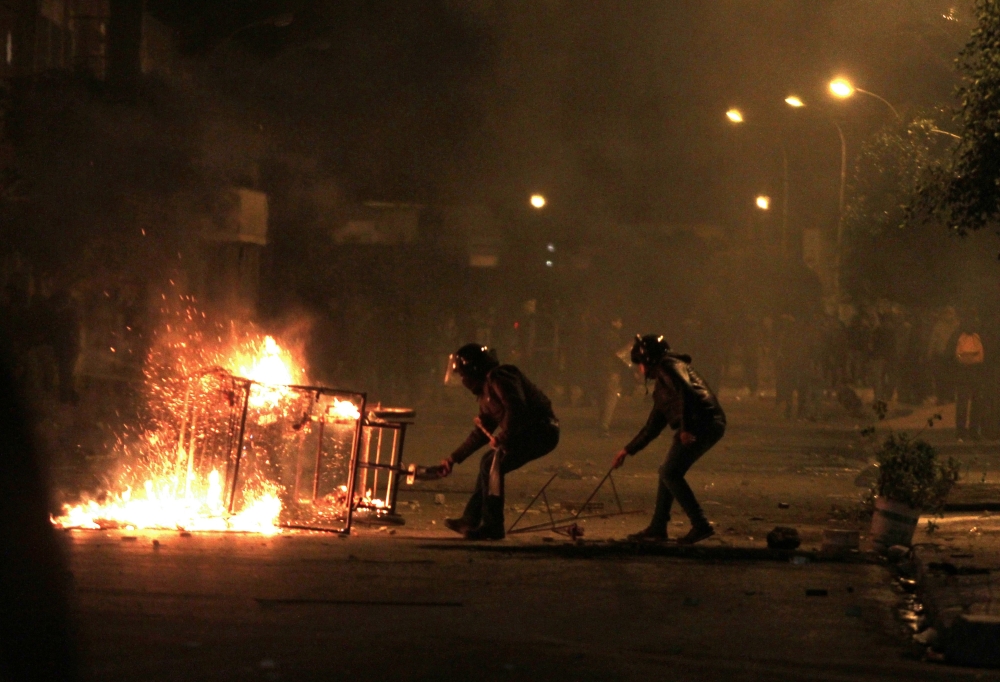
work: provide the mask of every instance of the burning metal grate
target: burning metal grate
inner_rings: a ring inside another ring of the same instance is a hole
[[[248,336],[236,342],[193,332],[184,324],[167,327],[147,361],[143,425],[126,429],[116,448],[121,466],[107,492],[67,508],[53,522],[60,527],[87,528],[172,529],[277,533],[282,526],[349,532],[354,512],[390,520],[394,515],[406,425],[413,420],[413,410],[379,407],[366,414],[366,394],[303,384],[304,375],[291,353],[269,336]],[[188,309],[188,322],[197,317]]]

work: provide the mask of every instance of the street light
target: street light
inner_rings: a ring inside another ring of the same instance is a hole
[[[854,94],[855,89],[850,82],[842,78],[837,78],[830,82],[829,87],[831,91],[836,97],[843,98],[848,98]]]
[[[770,197],[765,195],[760,195],[756,197],[755,203],[757,207],[761,210],[765,211],[769,210],[770,206]]]
[[[889,108],[897,120],[902,121],[901,116],[895,108],[889,101],[877,94],[854,86],[851,82],[844,78],[836,78],[829,83],[829,88],[832,94],[838,98],[845,99],[852,97],[857,92],[867,95],[879,100]]]
[[[533,194],[530,198],[530,203],[535,209],[539,209],[543,208],[547,204],[546,200],[544,196],[540,194]]]
[[[782,156],[782,179],[783,183],[782,196],[781,246],[783,251],[787,251],[789,178],[788,157],[786,146],[783,138],[779,134],[778,141]],[[737,108],[731,108],[726,113],[727,118],[734,124],[741,124],[745,122],[742,114]],[[758,206],[767,211],[770,204],[770,199],[767,200],[768,207],[761,207],[758,197]],[[800,102],[802,101],[795,97],[790,97],[787,99],[793,99]]]
[[[840,273],[843,225],[843,217],[845,197],[847,155],[846,154],[846,138],[840,125],[832,116],[828,119],[837,130],[841,146],[840,175],[838,202],[838,214],[834,271],[834,294],[838,303],[840,298]],[[830,90],[839,97],[847,97],[854,93],[855,88],[847,81],[843,79],[836,79],[830,83]],[[804,102],[799,98],[791,96],[784,101],[794,108],[804,107]]]

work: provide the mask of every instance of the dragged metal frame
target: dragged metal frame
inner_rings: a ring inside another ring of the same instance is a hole
[[[577,521],[595,518],[604,518],[641,513],[645,510],[624,510],[623,506],[612,476],[613,466],[605,475],[582,504],[576,507],[576,512],[568,517],[557,520],[553,514],[549,503],[546,491],[548,487],[557,477],[558,473],[552,475],[508,529],[506,534],[514,534],[545,531],[560,533],[574,538],[579,536]],[[618,511],[609,513],[581,516],[606,481],[610,483]],[[543,500],[546,512],[549,517],[549,522],[517,528],[519,522],[539,498]]]

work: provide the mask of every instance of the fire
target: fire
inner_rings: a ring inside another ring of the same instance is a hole
[[[146,424],[124,427],[116,449],[121,468],[114,485],[98,499],[87,499],[76,505],[67,505],[53,524],[66,528],[181,529],[191,531],[241,531],[267,534],[280,533],[279,518],[282,511],[281,488],[265,474],[282,453],[268,449],[273,443],[260,436],[268,429],[283,428],[288,416],[302,407],[293,405],[290,387],[305,382],[305,375],[293,355],[271,336],[250,335],[225,343],[222,334],[215,334],[216,344],[208,333],[185,331],[185,325],[166,325],[146,363]],[[232,443],[232,432],[206,430],[208,423],[233,425],[224,415],[243,412],[247,429],[258,428],[258,436],[247,435],[240,458],[254,462],[254,469],[244,462],[243,472],[233,465],[236,458],[218,443]],[[349,401],[336,401],[327,408],[335,420],[359,420],[358,408]],[[272,439],[279,449],[285,441],[280,434]],[[198,317],[190,308],[187,313],[189,323]],[[204,368],[221,368],[223,380],[215,369],[206,374]],[[191,395],[201,396],[202,402],[196,404]]]
[[[357,407],[352,402],[345,400],[341,400],[334,398],[333,403],[328,409],[328,415],[339,421],[357,421],[361,417],[360,412]]]
[[[130,487],[101,504],[92,500],[64,509],[63,515],[53,520],[58,527],[91,529],[122,528],[130,530],[147,529],[174,529],[192,531],[234,531],[253,532],[268,535],[279,533],[278,518],[281,511],[281,503],[274,491],[264,493],[235,515],[227,515],[224,506],[219,474],[213,469],[206,495],[176,495],[174,481],[146,479],[143,496],[135,496]]]
[[[285,387],[298,383],[303,377],[293,369],[294,361],[290,353],[279,346],[272,336],[265,336],[262,345],[250,344],[249,348],[228,363],[227,367],[236,375],[249,379],[259,384],[250,396],[250,406],[257,409],[276,406],[288,393]]]

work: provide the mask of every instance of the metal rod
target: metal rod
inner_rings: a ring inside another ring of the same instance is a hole
[[[363,490],[367,488],[368,473],[367,470],[370,467],[371,455],[370,451],[371,447],[371,435],[374,427],[370,426],[363,427],[362,433],[362,442],[361,449],[364,454],[364,458],[363,462],[359,460],[358,464],[362,469],[361,476],[362,474],[361,486]]]
[[[299,443],[295,450],[296,465],[295,480],[293,494],[293,499],[297,505],[300,501],[300,487],[302,468],[302,445],[304,441],[305,432],[304,430],[299,433],[298,437]]]
[[[387,475],[386,491],[384,501],[385,507],[390,509],[390,512],[394,511],[391,504],[391,499],[394,487],[393,484],[397,476],[391,468]],[[390,454],[390,465],[394,465],[397,458],[397,451],[399,436],[399,431],[394,429]]]
[[[530,532],[535,532],[543,530],[556,530],[573,525],[574,522],[581,520],[595,519],[596,518],[605,519],[623,515],[630,515],[644,513],[645,510],[631,510],[606,514],[594,514],[586,516],[574,517],[557,520],[554,525],[548,522],[506,531],[509,534],[514,534]]]
[[[609,481],[611,484],[617,506],[618,506],[619,512],[623,512],[624,510],[615,484],[612,476],[609,473]]]
[[[577,510],[574,519],[580,515],[589,503],[596,495],[607,479],[611,476],[614,466],[612,466],[601,480],[587,499]]]
[[[399,435],[398,442],[398,447],[394,454],[392,464],[396,472],[395,474],[390,474],[391,488],[391,493],[389,496],[390,513],[394,514],[395,512],[399,486],[399,471],[402,455],[406,430],[406,424],[400,424],[398,428]]]
[[[248,382],[245,386],[245,393],[240,424],[239,434],[237,440],[237,447],[235,463],[234,462],[232,481],[227,509],[230,515],[233,511],[235,503],[235,498],[239,476],[240,465],[242,457],[243,445],[250,394],[252,385]]]
[[[181,462],[181,456],[187,448],[185,446],[185,439],[188,433],[188,425],[192,418],[190,414],[192,410],[191,401],[191,395],[192,389],[189,381],[185,393],[182,412],[183,417],[178,438],[177,453],[177,460],[176,464],[179,469]]]
[[[378,431],[378,436],[375,451],[375,463],[376,465],[380,464],[380,458],[383,436],[383,429],[379,428]],[[376,467],[373,476],[372,493],[377,496],[377,491],[379,471]],[[362,496],[366,495],[366,490],[362,490]]]
[[[542,496],[546,509],[546,511],[550,519],[550,523],[554,526],[555,524],[555,520],[550,507],[547,497],[547,493],[543,492]]]
[[[507,532],[511,532],[535,502],[542,494],[555,478],[557,477],[558,473],[554,473],[533,498],[509,528]]]
[[[319,421],[318,437],[318,441],[316,453],[313,481],[312,500],[314,504],[318,499],[322,454],[325,420]]]
[[[330,533],[343,534],[346,532],[342,529],[333,529],[328,527],[307,525],[286,523],[282,523],[279,527],[283,528],[299,530],[304,530]]]
[[[367,394],[360,394],[361,400],[361,404],[359,412],[362,417],[356,420],[354,438],[352,444],[352,454],[351,463],[349,467],[347,488],[348,492],[346,525],[344,531],[346,533],[350,533],[353,516],[353,499],[356,467],[358,462],[360,447],[362,422],[366,406]]]
[[[185,487],[185,497],[190,499],[192,492],[191,486],[193,477],[196,446],[196,438],[199,412],[198,406],[193,405],[191,409],[190,424],[188,431],[187,460]]]

